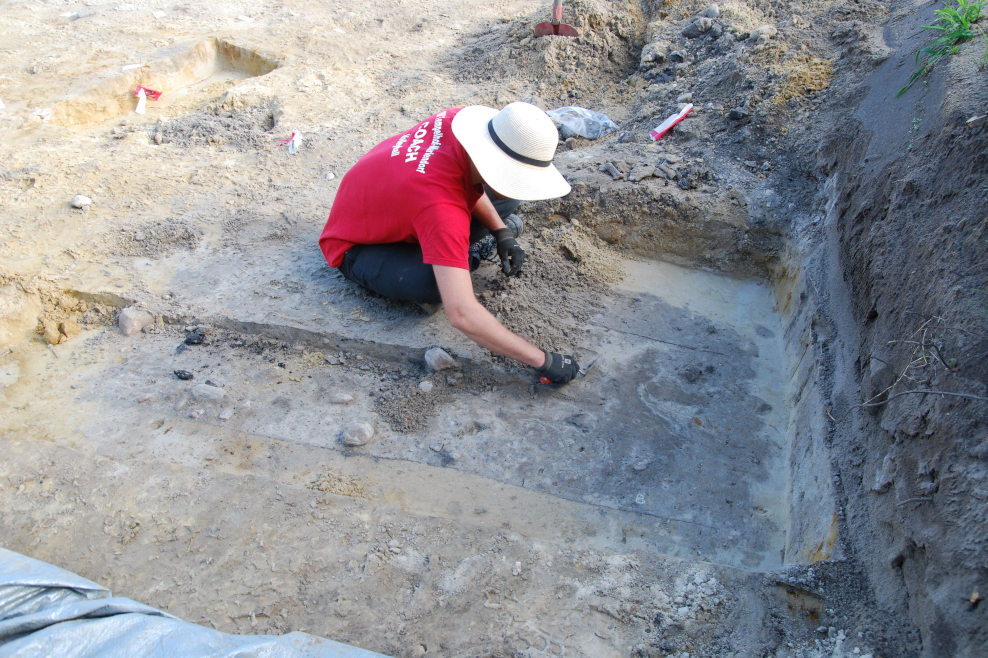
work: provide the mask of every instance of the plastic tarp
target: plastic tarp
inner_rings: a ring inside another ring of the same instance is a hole
[[[36,658],[54,656],[65,658],[203,657],[218,658],[384,658],[379,654],[297,632],[281,635],[231,635],[186,622],[164,612],[125,598],[113,597],[110,591],[77,575],[46,563],[0,548],[0,658]]]

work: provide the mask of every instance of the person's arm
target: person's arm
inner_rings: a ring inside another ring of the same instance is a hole
[[[477,202],[472,212],[472,216],[479,221],[492,232],[498,229],[506,228],[506,226],[500,217],[486,193]]]
[[[432,265],[442,299],[446,314],[452,326],[462,332],[475,342],[491,351],[524,363],[538,369],[546,363],[546,353],[506,328],[485,308],[475,298],[470,274],[468,270],[455,267]]]

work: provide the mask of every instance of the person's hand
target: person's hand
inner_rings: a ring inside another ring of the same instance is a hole
[[[546,358],[544,365],[536,370],[543,378],[550,380],[552,383],[563,384],[570,382],[576,376],[579,371],[579,366],[575,359],[569,355],[545,352]]]
[[[497,242],[496,247],[503,271],[507,275],[513,275],[520,271],[525,259],[525,252],[512,235],[510,229],[506,228],[492,230],[492,232]]]

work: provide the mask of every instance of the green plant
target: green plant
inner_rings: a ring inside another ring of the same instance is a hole
[[[981,59],[978,64],[979,70],[984,70],[988,65],[988,31],[980,27],[985,45],[985,49]]]
[[[925,54],[926,59],[922,67],[913,74],[906,86],[901,89],[895,97],[898,97],[905,93],[920,77],[929,72],[936,63],[945,57],[956,53],[961,45],[977,37],[976,29],[984,34],[983,30],[973,25],[981,18],[985,0],[956,0],[957,7],[947,6],[935,12],[939,19],[932,25],[922,26],[926,29],[937,31],[941,34],[928,46],[916,53],[916,65],[920,65],[920,57]]]

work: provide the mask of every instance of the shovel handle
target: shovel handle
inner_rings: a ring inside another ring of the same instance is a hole
[[[553,3],[551,13],[552,18],[551,21],[553,25],[557,25],[561,22],[562,18],[562,0],[553,0]]]

